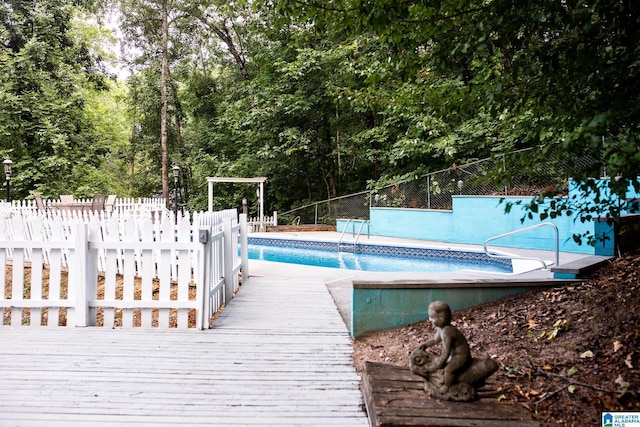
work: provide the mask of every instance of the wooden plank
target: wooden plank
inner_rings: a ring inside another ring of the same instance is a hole
[[[175,255],[172,249],[160,249],[159,262],[157,266],[157,272],[159,287],[159,301],[170,301],[171,279],[174,270],[175,262]],[[161,242],[175,242],[175,233],[171,221],[165,220],[161,225]],[[160,308],[158,316],[158,327],[161,329],[168,329],[170,321],[170,309]]]
[[[118,254],[116,250],[111,248],[105,250],[105,264],[104,287],[104,293],[101,299],[106,301],[115,300],[116,296],[118,265]],[[119,234],[118,225],[115,219],[111,218],[107,223],[104,240],[108,242],[119,242],[120,238]],[[112,306],[103,308],[103,327],[108,328],[113,328],[115,324],[115,309]]]
[[[524,409],[511,404],[499,402],[494,398],[482,398],[473,402],[449,402],[432,399],[423,392],[423,379],[411,373],[408,367],[403,367],[366,361],[363,376],[363,393],[372,426],[477,426],[481,427],[506,426],[542,426],[540,422],[533,420],[531,414]]]
[[[30,300],[35,301],[41,301],[43,297],[43,276],[44,254],[43,248],[33,248],[31,259],[31,267]],[[43,326],[42,309],[37,307],[30,310],[30,325],[33,327],[39,327]],[[32,239],[35,241],[42,241],[42,223],[39,221],[35,221],[32,225]]]
[[[189,285],[191,281],[191,277],[190,250],[179,250],[178,253],[177,277],[178,283],[177,296],[177,300],[185,302],[189,302]],[[190,221],[182,221],[179,226],[177,234],[177,238],[179,242],[189,242],[191,238]],[[185,329],[189,327],[188,322],[188,317],[189,311],[186,309],[178,309],[178,328]],[[198,303],[197,299],[192,301],[197,308]]]
[[[23,300],[24,286],[24,264],[25,250],[21,249],[14,249],[13,259],[12,274],[11,299],[17,301]],[[11,326],[22,326],[23,309],[16,305],[15,304],[11,310]]]
[[[38,300],[26,299],[0,299],[0,307],[30,308],[34,309],[37,308],[53,307],[56,308],[64,307],[68,307],[70,304],[69,300],[37,299]],[[41,326],[37,324],[36,326]]]
[[[57,306],[57,303],[63,304],[64,301],[57,300],[61,297],[62,269],[62,249],[52,249],[49,256],[49,291],[47,303],[51,305],[56,301],[55,307],[48,308],[48,312],[47,327],[58,327],[60,323],[60,318],[59,314],[60,312]],[[67,300],[65,305],[69,306],[69,301]]]
[[[165,309],[170,308],[187,308],[194,309],[198,308],[197,301],[188,301],[168,300],[164,301],[154,300],[149,301],[133,300],[114,300],[88,300],[89,304],[93,307],[113,307],[127,309],[139,308],[143,307],[148,308],[161,308]],[[126,327],[131,327],[132,323],[122,325]]]

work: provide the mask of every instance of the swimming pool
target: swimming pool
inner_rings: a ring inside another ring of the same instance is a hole
[[[305,265],[374,272],[450,272],[468,269],[488,272],[513,273],[511,260],[491,258],[482,252],[425,248],[358,243],[354,249],[354,244],[344,244],[339,252],[337,242],[255,237],[248,237],[248,253],[249,259]]]

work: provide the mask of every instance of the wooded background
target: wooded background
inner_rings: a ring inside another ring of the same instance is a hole
[[[611,191],[623,194],[630,183],[639,190],[640,153],[638,146],[640,43],[640,3],[632,0],[419,1],[367,0],[298,1],[292,0],[46,0],[40,1],[4,0],[0,5],[0,154],[13,160],[12,198],[25,198],[37,192],[49,198],[68,193],[83,198],[99,192],[134,197],[163,195],[171,200],[171,165],[180,165],[180,202],[193,210],[206,208],[206,176],[268,177],[266,210],[286,210],[314,201],[383,186],[393,181],[525,147],[541,146],[532,152],[531,163],[588,155],[599,161],[568,171],[575,178],[613,176]],[[258,206],[254,187],[218,185],[214,209],[239,206],[245,196],[253,213]],[[604,208],[615,217],[615,204]],[[583,191],[602,193],[586,184]],[[506,179],[498,170],[495,180]]]

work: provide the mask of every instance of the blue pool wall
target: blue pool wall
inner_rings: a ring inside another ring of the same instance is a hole
[[[577,217],[562,216],[553,219],[539,220],[537,214],[533,214],[533,219],[520,220],[527,215],[523,207],[531,201],[531,197],[477,196],[453,195],[452,200],[452,210],[437,210],[370,207],[370,222],[361,229],[363,234],[444,242],[483,245],[489,238],[543,222],[551,222],[556,225],[559,231],[559,251],[594,255],[613,256],[615,251],[614,226],[608,224],[603,218],[582,223]],[[493,241],[489,246],[499,246],[546,250],[555,250],[554,232],[551,227],[542,227]],[[588,245],[585,238],[582,244],[575,243],[573,234],[581,235],[586,233],[599,238],[595,246]],[[359,229],[359,224],[348,223],[346,218],[337,222],[337,230],[351,232]],[[640,195],[630,187],[627,195],[627,199],[638,199]],[[577,185],[574,181],[569,183],[569,197],[576,193]],[[505,209],[507,201],[513,204],[511,211],[506,214]],[[539,208],[540,213],[550,204],[550,200]],[[633,212],[623,210],[622,214],[632,214]]]
[[[514,281],[509,283],[463,283],[457,282],[445,283],[421,282],[417,281],[398,283],[363,281],[353,280],[350,330],[351,336],[356,338],[378,330],[391,329],[420,322],[428,319],[428,307],[431,302],[438,301],[447,302],[453,311],[464,309],[508,296],[528,291],[540,287],[541,283],[530,283]]]
[[[500,203],[500,197],[453,196],[452,211],[434,211],[414,209],[373,208],[370,212],[370,234],[376,235],[429,240],[452,243],[483,245],[487,239],[546,221],[526,219],[523,223],[520,219],[526,214],[516,205],[509,214],[504,212],[505,205]],[[548,221],[556,225],[559,232],[559,251],[603,255],[612,255],[613,226],[607,226],[606,222],[581,223],[568,217],[560,217]],[[555,250],[554,230],[550,227],[541,227],[491,242],[492,246],[514,247],[532,249]],[[581,234],[588,231],[599,236],[605,235],[609,237],[595,247],[584,244],[578,245],[573,239],[573,234]],[[521,198],[509,198],[506,200],[514,203],[520,200],[529,201]]]

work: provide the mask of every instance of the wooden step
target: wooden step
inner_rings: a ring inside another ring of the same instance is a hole
[[[568,263],[552,267],[551,270],[554,274],[554,278],[561,279],[572,279],[584,277],[588,273],[605,264],[610,261],[614,257],[606,256],[599,256],[593,255],[578,259]]]
[[[431,426],[526,427],[539,427],[545,425],[533,419],[530,412],[510,403],[498,401],[496,392],[489,386],[479,390],[479,400],[471,402],[450,402],[431,399],[423,390],[424,382],[422,378],[411,373],[410,368],[366,361],[363,376],[363,394],[372,427]]]

